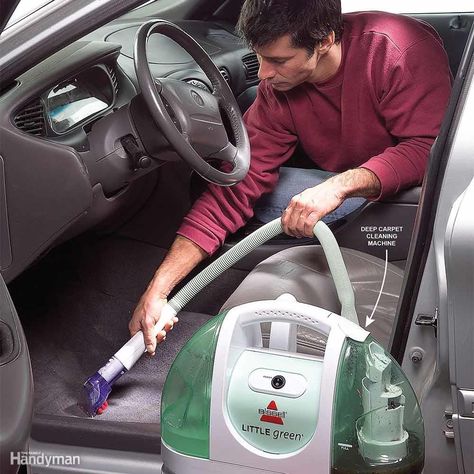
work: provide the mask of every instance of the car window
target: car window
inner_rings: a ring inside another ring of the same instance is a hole
[[[59,3],[63,0],[20,0],[20,1],[7,24],[5,28],[7,29],[24,18],[37,11],[47,5],[51,3]],[[146,1],[144,0],[144,3],[136,8],[137,9],[149,4],[154,3],[161,0],[152,0]]]
[[[58,2],[62,0],[21,0],[17,6],[10,19],[5,29],[6,29],[37,10],[54,1]]]
[[[342,8],[343,12],[379,10],[395,13],[435,13],[454,12],[458,13],[465,12],[474,12],[474,4],[472,0],[452,0],[448,2],[444,0],[399,0],[395,1],[367,0],[341,0]]]

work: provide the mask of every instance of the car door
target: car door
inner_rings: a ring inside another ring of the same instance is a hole
[[[474,474],[474,326],[473,312],[474,278],[474,222],[472,211],[474,200],[474,138],[472,132],[474,117],[474,31],[472,28],[454,85],[450,105],[433,152],[425,184],[409,259],[391,346],[392,354],[397,357],[420,399],[425,427],[425,472],[432,474],[448,472],[467,474]]]
[[[2,276],[0,274],[0,471],[5,474],[16,473],[20,466],[26,449],[31,427],[33,408],[33,380],[29,355],[25,337],[16,311]],[[7,231],[6,227],[7,217],[6,199],[4,185],[4,173],[3,160],[0,155],[0,261],[9,256],[5,250],[8,246]],[[2,17],[0,21],[0,33],[2,32],[20,0],[9,0],[2,3]]]
[[[15,473],[24,460],[24,453],[29,436],[32,418],[33,406],[33,380],[29,355],[25,337],[16,311],[3,279],[0,275],[0,425],[1,429],[0,436],[0,472],[4,474]]]
[[[474,474],[474,319],[472,315],[474,292],[474,242],[472,238],[474,234],[474,218],[472,218],[472,211],[474,204],[474,177],[468,187],[457,199],[450,214],[445,236],[446,270],[448,289],[447,299],[448,307],[448,325],[449,331],[452,335],[449,351],[452,398],[453,407],[451,417],[456,445],[458,464],[463,467],[465,474]]]

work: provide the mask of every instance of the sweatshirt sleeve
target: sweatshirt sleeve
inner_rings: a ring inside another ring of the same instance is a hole
[[[225,187],[209,184],[206,190],[196,201],[179,228],[178,234],[191,240],[209,254],[214,253],[223,243],[227,235],[236,231],[246,223],[253,215],[253,206],[261,195],[272,191],[278,180],[278,169],[291,155],[296,146],[297,138],[286,97],[280,93],[274,93],[270,85],[263,81],[259,86],[256,99],[244,116],[244,121],[249,136],[251,153],[251,162],[248,174],[240,183],[231,187]]]
[[[451,86],[451,76],[447,56],[441,44],[432,34],[425,37],[402,52],[389,73],[379,101],[381,113],[387,128],[397,144],[384,150],[381,154],[372,157],[360,167],[373,171],[381,183],[381,191],[376,200],[395,194],[402,189],[421,184],[423,179],[431,147],[438,133],[449,98]]]

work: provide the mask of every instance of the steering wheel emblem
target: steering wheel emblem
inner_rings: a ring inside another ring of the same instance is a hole
[[[191,95],[193,99],[196,103],[198,105],[202,107],[204,106],[204,101],[200,95],[196,92],[193,90],[191,90]]]

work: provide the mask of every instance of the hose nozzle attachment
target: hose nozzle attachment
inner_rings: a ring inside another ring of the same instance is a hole
[[[108,406],[107,399],[112,390],[112,386],[118,378],[126,372],[126,369],[118,359],[113,356],[106,365],[86,380],[83,385],[81,400],[79,404],[88,416],[93,417],[103,412]]]

